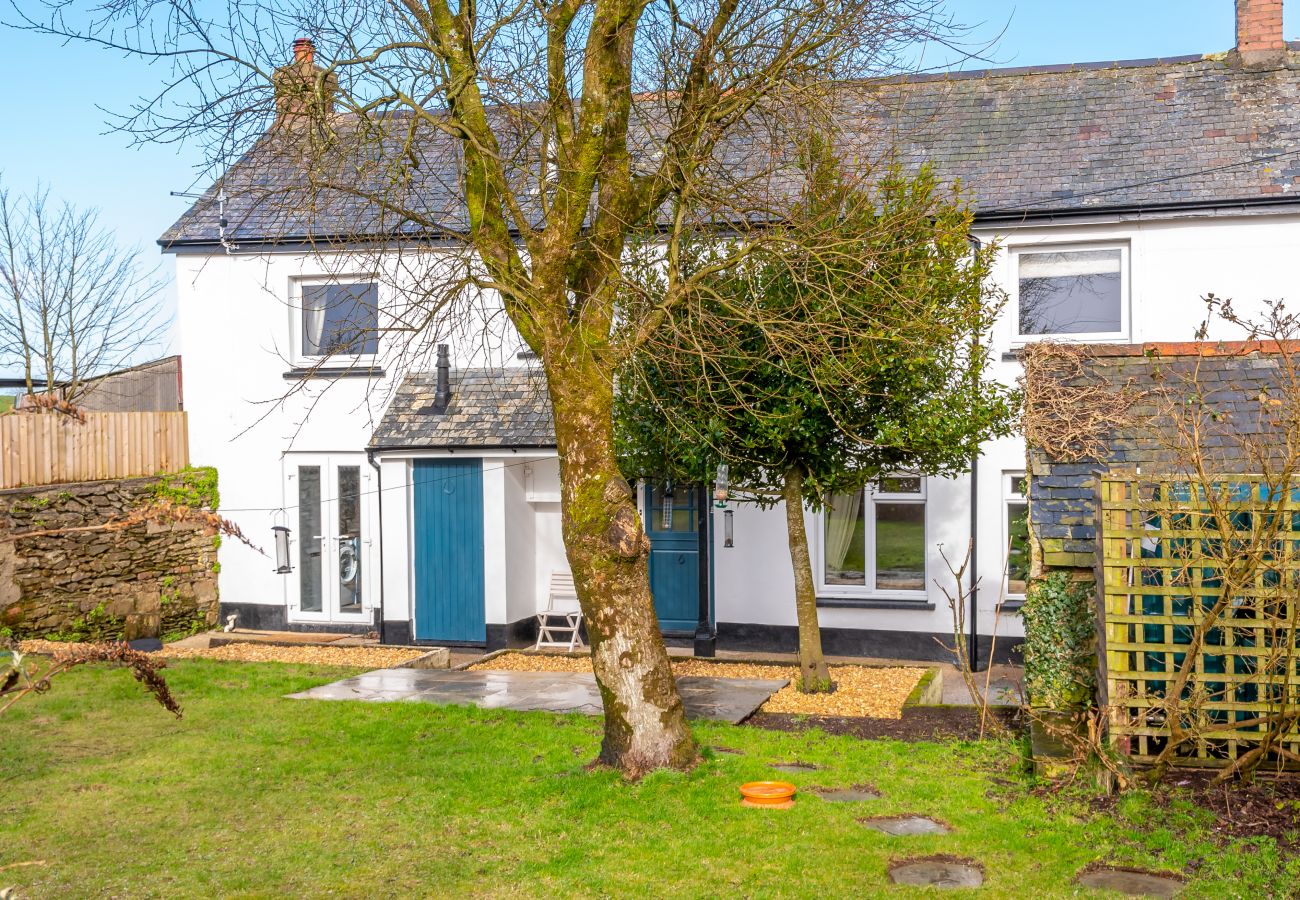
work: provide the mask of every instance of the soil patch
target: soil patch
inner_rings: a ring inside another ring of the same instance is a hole
[[[927,670],[923,668],[903,667],[833,666],[829,670],[837,690],[828,694],[804,694],[796,688],[800,670],[796,666],[703,660],[696,658],[673,658],[672,663],[675,676],[756,679],[785,679],[791,682],[772,696],[760,709],[762,713],[825,716],[847,716],[898,719],[903,713],[904,704]],[[470,666],[470,670],[591,672],[590,657],[511,652],[499,655]]]
[[[1216,773],[1207,771],[1178,771],[1167,777],[1152,793],[1152,799],[1159,806],[1167,806],[1173,797],[1181,795],[1197,806],[1213,813],[1216,821],[1210,829],[1225,839],[1231,838],[1272,837],[1284,848],[1300,851],[1300,776],[1258,777],[1252,785],[1232,783],[1224,785],[1212,785]],[[1102,812],[1111,812],[1117,803],[1117,797],[1102,796],[1093,801],[1093,807]]]
[[[926,741],[953,739],[976,740],[979,735],[979,712],[975,708],[942,706],[930,707],[908,707],[896,718],[791,715],[770,713],[765,705],[758,713],[746,720],[745,724],[776,731],[795,732],[818,729],[831,734],[852,736],[865,739],[890,739],[908,741]],[[990,712],[1007,728],[1016,729],[1020,724],[1019,710],[1002,708]]]

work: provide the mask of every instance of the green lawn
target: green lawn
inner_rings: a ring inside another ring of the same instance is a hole
[[[407,705],[282,700],[282,694],[326,681],[339,673],[302,667],[192,661],[174,664],[168,678],[186,710],[178,722],[155,705],[124,671],[74,671],[43,697],[27,699],[0,719],[0,887],[15,885],[20,897],[403,896],[875,896],[887,890],[886,865],[892,857],[943,852],[975,857],[989,869],[984,897],[1077,897],[1070,881],[1079,868],[1098,860],[1195,873],[1186,897],[1266,896],[1300,877],[1300,862],[1284,859],[1270,842],[1215,844],[1205,814],[1179,801],[1163,809],[1141,794],[1125,800],[1118,820],[1088,815],[1086,798],[1039,796],[1021,769],[1016,743],[906,744],[699,724],[702,741],[744,750],[744,756],[712,756],[690,774],[657,774],[630,786],[608,771],[586,771],[599,742],[596,719]],[[824,767],[792,778],[800,786],[872,783],[884,798],[862,806],[831,804],[806,793],[790,812],[749,810],[737,803],[738,784],[773,776],[767,764],[794,758]],[[891,838],[863,829],[856,816],[922,812],[952,824],[951,835]],[[2,868],[33,859],[47,865]]]

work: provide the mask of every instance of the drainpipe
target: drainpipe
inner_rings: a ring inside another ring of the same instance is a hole
[[[716,653],[716,632],[711,623],[712,554],[711,547],[713,536],[713,517],[708,484],[700,484],[696,489],[699,564],[698,581],[698,605],[697,626],[693,642],[693,654],[698,657],[714,657]]]
[[[968,654],[972,671],[980,671],[978,636],[978,594],[979,590],[978,563],[978,504],[979,496],[978,469],[979,451],[977,447],[971,461],[970,476],[971,481],[970,492],[970,582]],[[982,247],[982,243],[976,235],[967,235],[973,252],[978,252]],[[978,350],[979,342],[976,334],[973,344],[973,349]]]
[[[971,461],[970,522],[970,576],[971,580],[970,597],[968,650],[972,671],[980,671],[977,622],[978,618],[978,505],[978,455]]]
[[[378,499],[378,522],[375,531],[379,539],[379,603],[378,607],[379,615],[378,629],[381,644],[386,643],[384,610],[384,570],[383,563],[384,543],[382,537],[382,529],[383,517],[382,513],[383,495],[380,467],[375,457],[375,450],[367,449],[366,454],[368,462],[375,472],[376,480],[376,495]]]

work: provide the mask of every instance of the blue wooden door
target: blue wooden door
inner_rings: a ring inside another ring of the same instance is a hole
[[[646,482],[647,533],[651,543],[649,566],[651,588],[661,629],[666,632],[694,632],[698,623],[700,575],[698,490],[693,486],[673,486],[670,496],[667,487],[663,482]]]
[[[413,469],[414,515],[415,637],[420,640],[481,643],[485,641],[483,499],[481,461],[473,460],[416,460]]]

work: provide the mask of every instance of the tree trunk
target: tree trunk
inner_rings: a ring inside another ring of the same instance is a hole
[[[803,512],[803,475],[794,467],[785,472],[783,495],[787,521],[789,547],[795,583],[795,601],[797,616],[801,681],[798,686],[801,691],[808,693],[830,692],[833,687],[823,653],[816,603],[816,595]]]
[[[593,667],[604,705],[604,735],[599,762],[621,769],[625,776],[634,779],[655,768],[690,768],[698,758],[697,747],[689,730],[653,605],[648,578],[649,541],[642,528],[631,489],[618,470],[613,441],[613,391],[609,375],[596,362],[569,358],[546,364],[561,470],[563,535],[591,644]]]

